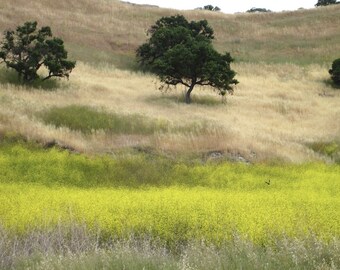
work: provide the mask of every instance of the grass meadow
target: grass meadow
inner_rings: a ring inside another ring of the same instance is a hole
[[[189,110],[183,99],[183,89],[179,88],[167,93],[159,93],[157,79],[150,75],[119,70],[109,65],[95,68],[90,65],[79,63],[70,81],[55,81],[45,85],[23,86],[11,83],[15,78],[9,71],[1,70],[0,116],[1,122],[0,131],[21,134],[27,138],[45,143],[56,141],[61,145],[86,153],[109,153],[131,148],[142,148],[170,155],[183,154],[187,155],[202,156],[214,151],[220,152],[227,158],[240,156],[250,161],[260,161],[279,160],[287,162],[300,162],[321,160],[332,161],[331,157],[318,149],[314,150],[312,145],[338,143],[340,131],[338,119],[339,113],[340,92],[324,82],[328,80],[327,67],[318,65],[303,67],[290,64],[234,64],[234,68],[238,73],[237,77],[242,83],[238,85],[233,96],[228,96],[226,102],[208,89],[198,88],[193,91],[193,103]]]
[[[55,35],[63,38],[71,59],[78,60],[69,80],[52,80],[30,84],[21,84],[15,73],[0,66],[0,269],[336,269],[340,267],[340,91],[332,86],[327,72],[340,49],[340,6],[266,14],[228,14],[195,10],[182,12],[189,20],[207,19],[215,31],[214,46],[220,51],[229,51],[235,60],[232,66],[240,83],[233,94],[223,99],[207,87],[195,88],[191,106],[184,103],[184,89],[180,87],[162,93],[156,76],[138,71],[135,56],[135,49],[147,39],[146,30],[161,16],[176,15],[179,11],[130,4],[112,0],[51,1],[47,0],[35,1],[0,1],[0,31],[13,28],[27,20],[37,20],[40,26],[50,25]]]

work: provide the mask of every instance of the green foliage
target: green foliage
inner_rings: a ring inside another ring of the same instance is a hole
[[[254,7],[246,11],[249,13],[264,13],[271,12],[271,10],[263,8],[256,8]]]
[[[37,22],[26,22],[25,24],[16,28],[16,31],[9,30],[4,32],[4,39],[0,44],[0,59],[5,63],[7,68],[13,68],[18,74],[20,79],[26,82],[32,82],[39,78],[38,71],[43,65],[48,69],[48,75],[41,80],[46,80],[52,77],[69,77],[69,75],[75,66],[76,62],[67,60],[67,53],[65,49],[63,40],[59,38],[53,37],[50,27],[46,26],[37,31]]]
[[[201,10],[216,11],[220,11],[221,9],[217,6],[213,7],[215,6],[208,4],[210,5],[206,5],[203,7],[199,7],[195,9],[197,10]]]
[[[216,11],[220,11],[221,9],[217,6],[214,7],[213,5],[207,5],[202,8],[205,10]]]
[[[330,76],[331,74],[331,79],[332,79],[335,85],[340,86],[340,58],[335,60],[334,59],[332,66],[333,67],[329,70]]]
[[[164,17],[159,20],[152,26],[148,32],[151,36],[147,43],[140,46],[137,51],[137,56],[142,66],[145,67],[158,76],[163,84],[162,88],[181,84],[188,87],[186,98],[186,104],[191,102],[190,94],[196,85],[209,86],[217,90],[221,95],[225,95],[227,91],[232,92],[233,90],[231,85],[239,83],[235,78],[236,73],[230,68],[230,64],[233,60],[229,53],[221,54],[212,47],[213,31],[206,20],[188,22],[184,16],[178,15],[176,16]]]
[[[314,6],[325,6],[330,5],[337,4],[337,0],[318,0],[317,4]]]
[[[340,142],[332,141],[330,142],[316,142],[309,145],[311,149],[315,150],[314,151],[326,156],[327,156],[333,159],[336,163],[340,163]]]

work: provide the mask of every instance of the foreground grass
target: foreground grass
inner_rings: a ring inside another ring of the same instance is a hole
[[[176,250],[171,250],[160,241],[156,239],[144,238],[139,238],[132,236],[125,240],[113,239],[103,242],[99,231],[91,232],[85,226],[73,225],[67,228],[60,225],[55,230],[45,231],[34,231],[24,237],[14,237],[4,230],[0,229],[1,240],[0,245],[0,269],[7,269],[183,269],[279,269],[336,269],[340,265],[339,240],[333,240],[326,244],[313,237],[302,239],[293,239],[285,238],[274,242],[271,246],[264,247],[245,240],[235,234],[230,241],[226,241],[218,247],[204,242],[193,241],[185,244],[179,245]]]

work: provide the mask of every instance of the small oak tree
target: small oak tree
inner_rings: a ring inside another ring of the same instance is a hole
[[[39,30],[37,30],[37,22],[26,22],[23,26],[18,26],[15,31],[5,31],[4,35],[4,39],[0,44],[0,60],[6,64],[7,68],[13,68],[18,72],[19,78],[27,82],[31,82],[39,78],[38,71],[41,66],[45,66],[48,71],[48,75],[41,80],[46,80],[52,77],[69,77],[69,75],[75,66],[76,62],[67,60],[67,52],[64,48],[64,43],[62,39],[53,37],[50,27],[43,27]]]
[[[314,6],[325,6],[330,5],[337,4],[337,0],[318,0],[317,4]]]
[[[271,10],[264,8],[258,8],[254,7],[246,11],[249,13],[267,13],[272,12]]]
[[[137,56],[141,65],[148,70],[158,76],[163,84],[160,89],[181,84],[187,87],[185,103],[191,103],[191,93],[196,85],[209,86],[216,90],[222,95],[233,91],[232,85],[236,85],[239,82],[234,78],[236,74],[230,67],[230,64],[233,60],[229,53],[221,54],[214,49],[212,45],[213,36],[214,32],[206,20],[188,22],[183,15],[175,15],[177,16],[165,17],[160,19],[148,30],[148,34],[151,36],[147,43],[140,46],[137,51]]]
[[[335,85],[340,86],[340,58],[335,60],[334,60],[332,64],[332,69],[329,70],[330,76],[331,74],[331,79],[332,79]]]
[[[209,5],[207,5],[202,8],[205,10],[216,11],[220,11],[221,9],[217,6],[213,7],[215,6]]]

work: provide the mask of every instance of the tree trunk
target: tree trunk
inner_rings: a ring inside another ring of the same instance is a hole
[[[191,103],[191,99],[190,95],[194,87],[194,84],[192,84],[189,88],[187,92],[186,93],[185,100],[186,104],[190,104]]]

